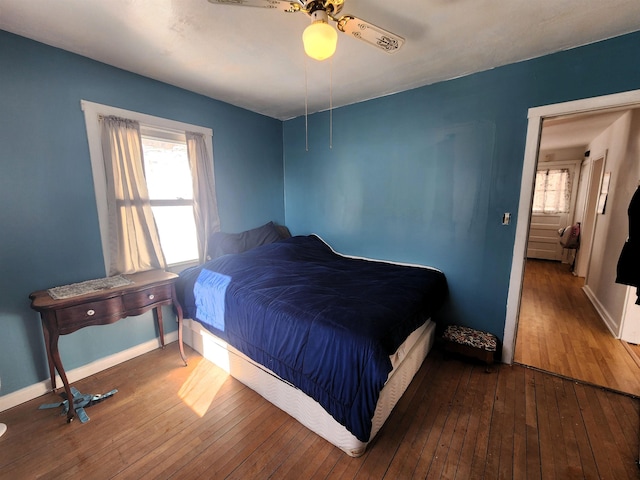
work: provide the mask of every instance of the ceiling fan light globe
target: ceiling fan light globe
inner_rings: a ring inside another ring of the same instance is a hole
[[[338,38],[337,31],[324,21],[319,20],[312,23],[303,31],[303,43],[306,54],[312,58],[321,61],[331,57],[335,52]]]

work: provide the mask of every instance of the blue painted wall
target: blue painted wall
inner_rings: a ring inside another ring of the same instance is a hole
[[[305,151],[305,123],[303,117],[284,122],[286,224],[297,234],[318,233],[337,250],[349,254],[436,266],[444,271],[450,283],[450,301],[439,317],[444,320],[472,326],[503,336],[526,134],[528,108],[640,88],[640,32],[603,42],[338,109],[333,111],[333,143],[329,149],[329,117],[327,112],[308,117],[309,151]],[[502,213],[509,212],[514,216],[510,226],[501,225]]]
[[[0,371],[3,395],[48,378],[39,317],[29,308],[28,293],[38,289],[104,275],[86,134],[80,104],[82,99],[210,127],[214,130],[214,161],[222,226],[225,231],[239,231],[272,220],[288,224],[294,234],[318,233],[343,253],[432,265],[442,269],[450,280],[451,298],[440,318],[486,329],[502,337],[529,107],[544,105],[640,88],[640,33],[334,110],[333,149],[329,149],[328,113],[309,116],[309,152],[305,151],[304,118],[280,122],[0,31],[0,325]],[[61,339],[63,361],[69,370],[153,338],[155,332],[151,318],[127,319],[110,326],[88,328]],[[514,214],[512,226],[501,226],[502,212]],[[168,314],[166,330],[176,328]],[[254,132],[250,142],[244,137],[247,131]]]
[[[81,99],[212,128],[214,132],[214,162],[222,228],[228,231],[239,231],[260,225],[270,220],[284,223],[282,152],[282,122],[127,72],[51,47],[0,31],[0,326],[0,371],[3,395],[49,378],[39,316],[29,308],[28,293],[39,289],[104,276],[104,270],[93,184]],[[87,328],[60,339],[60,349],[65,368],[69,370],[152,339],[156,334],[151,314],[142,317],[126,319],[113,325]],[[165,331],[175,330],[174,318],[167,310],[165,317]],[[251,141],[247,141],[246,131],[252,132]]]

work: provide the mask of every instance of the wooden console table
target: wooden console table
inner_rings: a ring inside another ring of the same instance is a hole
[[[155,309],[161,344],[164,349],[164,337],[161,306],[173,304],[177,311],[178,317],[182,317],[181,307],[176,300],[175,285],[178,275],[160,270],[153,270],[123,276],[134,283],[128,285],[96,291],[65,299],[53,299],[46,290],[34,292],[30,296],[32,308],[40,313],[41,317],[51,379],[52,391],[56,389],[55,371],[57,370],[63,382],[68,400],[74,398],[62,364],[58,348],[58,336],[69,334],[87,326],[110,324],[129,316],[137,316],[151,309]],[[74,401],[70,401],[67,416],[67,422],[71,422],[75,415]],[[179,343],[181,356],[186,366],[186,360],[181,340],[182,332],[179,328]]]

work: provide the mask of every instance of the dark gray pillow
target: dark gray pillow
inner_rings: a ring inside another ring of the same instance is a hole
[[[209,259],[214,259],[226,254],[231,254],[240,253],[256,247],[262,245],[275,242],[284,238],[277,227],[272,221],[262,226],[239,233],[232,233],[216,232],[209,238],[208,255]]]

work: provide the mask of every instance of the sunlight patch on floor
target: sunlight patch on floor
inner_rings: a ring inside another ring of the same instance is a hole
[[[228,375],[206,361],[201,361],[195,368],[180,389],[178,394],[182,401],[194,411],[199,417],[203,417],[208,411],[216,397],[222,386],[228,379]]]
[[[229,355],[227,351],[211,339],[203,334],[199,335],[202,345],[203,356],[210,361],[200,361],[188,378],[179,390],[178,394],[182,401],[192,409],[198,416],[202,417],[206,414],[218,393],[223,385],[229,377],[230,366]]]

